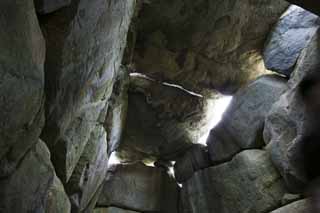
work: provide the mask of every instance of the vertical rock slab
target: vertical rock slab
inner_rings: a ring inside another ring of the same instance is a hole
[[[70,203],[62,184],[55,174],[55,171],[50,161],[50,154],[48,149],[43,142],[39,141],[25,156],[14,173],[8,178],[4,180],[0,180],[0,212],[20,213],[29,212],[35,212],[44,213],[49,212],[70,213]]]
[[[297,6],[293,5],[284,13],[273,30],[268,39],[265,45],[264,52],[263,54],[266,68],[287,76],[288,78],[293,71],[297,60],[299,56],[302,51],[308,44],[319,27],[320,25],[320,18],[316,15]]]
[[[129,209],[140,212],[153,212],[176,213],[178,208],[178,187],[173,177],[170,177],[166,171],[160,168],[148,167],[140,163],[127,165],[118,165],[112,168],[108,173],[104,183],[104,187],[97,204],[98,207],[115,206],[126,209]]]
[[[119,146],[123,137],[128,107],[128,94],[129,82],[130,82],[129,78],[129,74],[126,68],[122,67],[116,78],[113,88],[113,92],[110,98],[108,105],[108,110],[107,115],[105,121],[105,127],[108,133],[107,138],[108,136],[108,153],[109,155],[116,150]]]
[[[268,112],[272,106],[279,98],[287,88],[286,80],[280,76],[272,75],[267,75],[261,77],[236,93],[233,97],[232,101],[224,114],[220,123],[214,128],[211,131],[207,142],[211,159],[213,163],[217,163],[229,160],[237,153],[244,149],[261,148],[264,144],[262,134],[263,134],[264,122]]]
[[[44,74],[43,69],[45,54],[45,45],[38,22],[35,11],[33,1],[25,0],[2,0],[0,3],[0,48],[1,52],[0,57],[0,116],[1,120],[0,125],[0,177],[6,176],[11,174],[20,160],[38,139],[43,125],[44,80]]]
[[[137,39],[133,61],[137,71],[155,79],[181,85],[186,88],[195,92],[205,94],[206,90],[216,89],[223,93],[232,93],[258,76],[266,73],[262,58],[261,52],[263,45],[272,25],[277,21],[288,5],[284,0],[258,0],[254,1],[250,0],[237,1],[232,0],[209,1],[205,0],[155,0],[151,1],[143,1],[137,24]]]
[[[104,123],[99,118],[105,117],[107,101],[111,94],[115,75],[119,68],[122,58],[123,51],[126,43],[126,36],[136,0],[95,0],[91,1],[81,0],[74,0],[70,5],[51,14],[40,17],[42,27],[47,43],[48,48],[45,67],[46,77],[46,93],[47,97],[46,108],[46,122],[42,137],[51,150],[53,162],[57,170],[57,173],[64,183],[68,181],[80,158],[93,130],[98,123]]]
[[[236,155],[232,161],[223,164],[196,172],[193,177],[183,184],[180,195],[181,205],[182,207],[181,212],[186,213],[209,213],[213,212],[226,213],[261,212],[268,212],[278,207],[285,192],[285,187],[280,175],[274,167],[268,156],[267,152],[260,150],[248,150]]]
[[[299,84],[304,77],[314,72],[319,72],[320,68],[320,63],[319,59],[320,55],[320,47],[319,49],[320,36],[319,29],[299,58],[295,69],[289,82],[290,89],[282,95],[278,102],[275,103],[268,115],[265,122],[264,135],[264,139],[268,146],[273,162],[276,166],[285,180],[290,190],[294,192],[300,192],[306,183],[307,182],[301,159],[301,145],[303,136],[305,132],[306,114],[305,107],[299,92]]]
[[[45,14],[53,12],[57,10],[70,4],[72,0],[34,0],[35,5],[37,12],[41,14]]]
[[[72,212],[83,212],[88,206],[101,185],[102,185],[104,179],[107,171],[108,157],[106,135],[105,129],[101,126],[96,128],[92,131],[91,136],[79,161],[69,181],[66,186],[66,189],[71,201],[72,207]]]

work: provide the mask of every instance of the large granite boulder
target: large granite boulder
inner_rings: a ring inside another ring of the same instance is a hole
[[[278,100],[280,96],[285,90],[287,88],[285,79],[279,76],[273,75],[267,75],[261,77],[236,93],[233,98],[228,108],[223,115],[221,122],[215,127],[211,131],[207,142],[211,159],[213,163],[218,163],[229,160],[237,153],[244,149],[259,148],[263,146],[264,144],[262,136],[265,118],[272,105]]]
[[[128,100],[128,111],[125,128],[123,133],[123,137],[116,151],[118,151],[120,158],[126,161],[132,161],[150,159],[174,160],[178,155],[182,153],[200,138],[203,118],[205,117],[204,112],[205,107],[204,98],[198,95],[189,92],[179,87],[155,81],[144,76],[131,74],[130,79],[130,84]]]
[[[81,0],[73,2],[68,6],[46,16],[40,16],[41,24],[47,43],[47,53],[45,66],[46,78],[46,123],[41,137],[48,145],[52,153],[52,159],[58,175],[65,184],[69,180],[90,138],[91,133],[99,124],[103,125],[106,114],[107,103],[111,94],[115,75],[119,69],[126,40],[126,36],[135,4],[135,0],[96,0],[90,1]]]
[[[199,170],[204,169],[210,166],[212,164],[211,163],[208,151],[206,146],[199,144],[195,144],[183,154],[179,156],[174,165],[174,170],[175,178],[178,182],[182,183],[186,181],[193,176],[193,174]]]
[[[261,53],[265,39],[272,26],[288,6],[284,0],[258,0],[254,1],[248,0],[238,1],[230,0],[218,1],[196,0],[154,0],[152,1],[143,1],[136,26],[137,30],[137,40],[133,60],[136,71],[158,80],[178,84],[192,91],[204,94],[208,90],[216,89],[225,93],[231,93],[266,71],[262,60]]]
[[[178,186],[173,177],[169,176],[166,170],[159,168],[145,166],[141,163],[136,163],[138,164],[120,165],[114,166],[108,173],[104,183],[104,187],[97,204],[98,207],[115,206],[127,209],[144,212],[151,212],[174,213],[178,212]]]
[[[280,208],[275,210],[269,213],[308,213],[312,212],[310,208],[310,201],[308,199],[304,199],[304,200],[297,201]]]
[[[104,128],[100,126],[96,128],[92,131],[91,136],[79,161],[66,187],[67,192],[70,197],[72,208],[72,213],[79,212],[84,212],[84,210],[88,210],[87,206],[88,207],[95,194],[103,183],[107,170],[108,163],[108,159],[106,135]]]
[[[48,149],[43,142],[39,141],[33,147],[24,157],[16,171],[8,178],[0,181],[0,212],[21,213],[32,212],[47,213],[51,212],[70,213],[70,203],[61,182],[57,177],[54,169],[50,161],[50,154]]]
[[[186,213],[209,213],[213,212],[226,213],[261,212],[268,212],[278,207],[285,192],[285,187],[280,175],[274,167],[268,156],[267,152],[260,150],[248,150],[242,152],[234,157],[233,161],[196,172],[193,177],[183,184],[181,191],[181,212]]]
[[[270,35],[265,47],[264,52],[264,59],[266,68],[280,73],[289,77],[294,68],[297,60],[301,52],[307,45],[319,27],[320,25],[320,18],[316,15],[297,6],[290,6],[288,10],[282,16],[279,21]]]
[[[1,120],[0,125],[0,178],[10,175],[26,153],[38,140],[43,124],[44,83],[44,73],[43,69],[45,54],[45,43],[41,33],[34,7],[33,1],[27,0],[2,0],[0,3],[0,25],[1,29],[0,34],[0,116]]]
[[[73,0],[34,0],[36,9],[38,13],[43,14],[50,13],[55,11],[63,7],[68,6],[71,2]]]
[[[319,31],[318,31],[300,57],[297,63],[297,66],[289,82],[290,89],[282,95],[278,102],[275,103],[265,121],[264,135],[264,139],[268,146],[273,161],[276,166],[284,178],[290,190],[294,192],[300,192],[303,188],[307,181],[304,169],[303,158],[301,150],[302,144],[304,142],[303,137],[305,132],[306,118],[306,113],[304,104],[299,91],[299,84],[305,76],[315,71],[319,73],[320,67],[320,61],[318,60],[320,56],[319,41]]]

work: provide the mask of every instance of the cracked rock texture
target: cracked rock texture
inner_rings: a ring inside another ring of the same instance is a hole
[[[283,0],[61,0],[0,0],[0,213],[235,213],[301,213],[312,212],[318,198],[317,178],[320,174],[318,167],[320,152],[319,138],[320,78],[319,17],[304,9],[319,12],[316,1],[291,0],[305,9],[290,5]],[[220,113],[222,102],[231,99],[223,95],[233,95],[231,103],[222,117]],[[304,150],[311,144],[310,154]]]
[[[34,6],[32,1],[24,0],[3,0],[0,4],[0,25],[1,29],[0,36],[0,48],[1,52],[0,59],[0,116],[1,120],[0,125],[0,177],[4,177],[10,175],[26,153],[37,141],[43,126],[44,80],[45,43],[41,32],[35,12]]]
[[[232,93],[249,81],[266,72],[262,61],[261,52],[267,34],[272,26],[288,6],[287,2],[280,0],[267,1],[263,0],[252,1],[248,0],[241,1],[229,0],[212,1],[202,0],[154,0],[152,1],[143,1],[137,21],[137,36],[133,58],[133,63],[137,72],[143,73],[156,79],[182,85],[190,90],[205,94],[207,90],[216,89],[225,93]]]
[[[89,140],[91,133],[98,123],[103,123],[106,115],[107,102],[111,94],[115,76],[118,71],[122,58],[122,54],[125,47],[127,30],[134,7],[134,0],[109,1],[101,0],[87,1],[86,0],[72,1],[71,5],[52,14],[41,17],[41,24],[47,43],[47,51],[45,68],[46,74],[46,124],[42,133],[42,138],[48,145],[52,153],[52,158],[59,176],[63,182],[67,182],[71,176]]]
[[[320,68],[320,63],[318,59],[320,55],[320,51],[318,47],[320,35],[318,30],[316,35],[313,38],[298,60],[296,68],[288,84],[290,87],[287,92],[280,97],[279,101],[275,103],[266,119],[264,131],[264,139],[268,146],[273,162],[279,170],[291,191],[300,192],[305,185],[307,181],[301,158],[302,157],[301,148],[302,139],[305,132],[306,118],[306,114],[305,107],[299,92],[299,84],[304,77]]]

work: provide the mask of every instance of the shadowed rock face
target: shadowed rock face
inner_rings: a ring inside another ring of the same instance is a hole
[[[209,213],[213,212],[226,213],[261,212],[268,212],[280,205],[281,199],[285,192],[284,184],[269,158],[267,152],[260,150],[246,150],[235,156],[233,160],[227,163],[205,169],[194,174],[194,176],[182,185],[181,194],[182,209],[181,212],[186,213]]]
[[[298,60],[296,68],[288,83],[290,87],[288,91],[281,96],[278,102],[275,103],[266,119],[264,133],[264,138],[268,146],[273,162],[284,178],[290,190],[296,192],[301,192],[307,181],[303,163],[304,163],[304,155],[301,149],[305,141],[304,137],[308,132],[308,127],[309,119],[307,119],[306,108],[300,93],[299,86],[300,82],[307,76],[314,72],[319,72],[320,68],[320,63],[318,59],[320,54],[319,47],[319,29],[317,33],[313,38]],[[319,117],[318,111],[314,116]]]
[[[265,72],[260,53],[266,36],[270,29],[288,5],[285,1],[281,0],[268,1],[264,0],[253,1],[249,0],[242,1],[226,0],[221,1],[191,0],[155,0],[142,4],[137,23],[137,39],[133,59],[136,72],[140,72],[158,80],[162,80],[181,85],[190,90],[205,94],[206,89],[216,89],[224,93],[232,93],[245,84]]]
[[[34,0],[36,9],[38,13],[43,14],[44,14],[56,11],[57,10],[70,4],[72,0]]]
[[[0,116],[1,120],[0,125],[0,177],[8,176],[13,172],[17,164],[25,154],[37,141],[43,125],[44,82],[44,73],[43,68],[45,56],[45,45],[37,19],[34,8],[33,1],[25,0],[4,0],[0,2],[0,48],[1,52],[0,57]]]
[[[14,213],[31,212],[49,212],[70,213],[70,203],[61,182],[57,177],[53,166],[50,161],[50,154],[48,149],[42,141],[38,141],[26,155],[14,173],[8,178],[4,180],[0,180],[0,185],[1,189],[0,194],[0,212],[10,212]]]
[[[126,36],[130,19],[134,9],[135,0],[112,0],[108,1],[102,0],[87,1],[83,0],[74,0],[71,5],[52,14],[40,17],[42,27],[47,43],[48,48],[45,67],[46,77],[46,124],[41,136],[48,145],[52,153],[52,159],[57,171],[63,182],[67,182],[78,162],[93,130],[99,124],[103,124],[106,114],[107,102],[111,94],[114,78],[118,71],[126,41]]]
[[[204,111],[205,105],[204,100],[201,96],[189,93],[189,92],[177,87],[164,84],[142,76],[130,76],[130,84],[128,106],[128,112],[123,137],[116,149],[120,154],[121,158],[125,161],[131,161],[147,159],[156,159],[173,160],[182,152],[189,148],[192,144],[197,142],[200,137],[201,133],[202,120],[204,116]]]
[[[310,204],[310,200],[306,199],[298,201],[297,201],[287,205],[274,211],[270,212],[271,213],[316,213],[312,211],[311,212]]]
[[[154,212],[173,213],[177,213],[178,209],[178,187],[172,176],[170,176],[163,168],[148,167],[140,163],[135,164],[123,165],[115,166],[109,170],[104,183],[104,187],[99,199],[97,206],[101,207],[112,206],[116,206],[120,208],[129,209],[141,212]]]

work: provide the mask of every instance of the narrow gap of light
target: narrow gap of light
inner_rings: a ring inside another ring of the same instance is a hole
[[[177,161],[171,161],[171,166],[169,167],[169,171],[168,171],[170,175],[172,175],[173,178],[175,178],[174,166],[176,162]]]
[[[121,164],[121,162],[119,158],[118,157],[116,152],[112,152],[109,158],[108,163],[108,167],[115,165]]]
[[[195,96],[203,98],[202,97],[204,96],[200,95],[202,94],[196,93],[183,87],[179,85],[173,84],[166,82],[161,83],[166,86],[174,87],[184,91],[190,94]]]
[[[209,120],[209,128],[208,132],[203,135],[199,140],[198,143],[205,145],[211,129],[213,129],[221,120],[224,112],[225,112],[232,100],[232,96],[223,96],[220,98],[215,100],[210,104],[213,106],[209,106],[208,113],[210,117]]]

